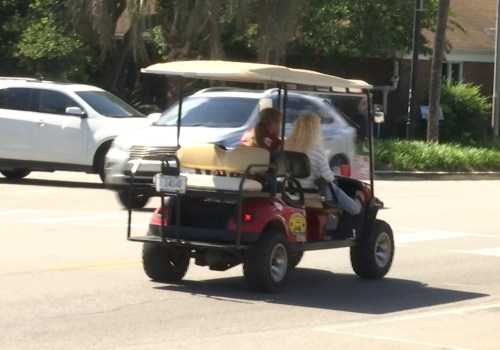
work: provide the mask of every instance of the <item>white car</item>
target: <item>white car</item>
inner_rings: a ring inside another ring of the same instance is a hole
[[[25,177],[32,171],[48,171],[65,170],[99,174],[104,177],[103,165],[105,156],[114,138],[119,134],[150,125],[151,120],[109,92],[93,86],[50,82],[26,78],[0,78],[0,171],[6,178],[17,179]]]
[[[277,107],[280,96],[277,89],[258,91],[227,88],[208,88],[183,99],[179,144],[198,143],[216,143],[226,148],[232,148],[238,145],[244,132],[253,128],[258,120],[259,110],[268,107]],[[116,138],[106,157],[106,185],[117,190],[119,199],[123,205],[138,208],[145,206],[151,193],[154,189],[151,184],[154,174],[160,171],[159,161],[165,154],[175,154],[177,146],[178,103],[164,112],[156,123],[148,127]],[[290,132],[295,119],[307,112],[317,113],[321,118],[325,149],[332,168],[335,169],[342,164],[350,164],[355,152],[355,142],[357,131],[333,105],[329,99],[290,91],[287,96],[286,121],[286,135]],[[136,170],[133,179],[135,187],[141,189],[130,194],[126,186],[131,182],[131,169]]]

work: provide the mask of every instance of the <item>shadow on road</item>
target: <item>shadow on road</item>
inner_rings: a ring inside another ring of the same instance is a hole
[[[369,314],[384,314],[445,304],[488,296],[485,294],[430,287],[417,281],[388,278],[377,280],[362,280],[355,275],[337,274],[328,271],[305,268],[297,268],[290,272],[288,284],[283,292],[276,294],[266,294],[256,293],[248,290],[243,278],[237,277],[204,281],[191,281],[187,280],[178,285],[165,285],[156,287],[164,290],[184,292],[216,299],[229,299],[228,302],[243,302],[264,301],[270,303]]]
[[[0,178],[0,184],[24,185],[29,186],[43,186],[54,187],[77,188],[84,188],[105,189],[104,184],[100,183],[73,181],[50,180],[42,179],[30,179],[28,178],[20,180],[11,180],[3,178]]]

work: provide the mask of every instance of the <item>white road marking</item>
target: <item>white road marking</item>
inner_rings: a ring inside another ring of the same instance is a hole
[[[500,247],[495,247],[493,248],[476,249],[472,250],[450,250],[454,252],[473,254],[484,255],[499,257],[500,257]]]
[[[116,227],[127,228],[127,223],[115,223],[117,224],[109,223],[95,223],[89,222],[87,223],[81,223],[82,226],[101,227]],[[148,228],[149,226],[149,221],[146,220],[141,223],[132,223],[131,227],[134,228]]]
[[[64,211],[33,209],[0,209],[0,222],[17,223],[50,224],[56,224],[70,222],[78,223],[82,225],[97,227],[127,227],[127,213],[123,212],[93,213],[81,213],[81,215],[66,215]],[[401,246],[406,246],[411,243],[450,239],[468,237],[478,237],[497,238],[496,236],[490,235],[463,232],[420,230],[414,228],[398,228],[398,232],[405,231],[409,233],[396,234],[395,239],[396,245]],[[132,227],[139,229],[147,228],[152,214],[148,212],[142,213],[135,213],[132,222]],[[471,250],[449,250],[453,252],[474,254],[500,257],[500,248],[490,248]]]
[[[444,350],[470,350],[466,348],[450,346],[442,344],[410,340],[406,339],[391,337],[377,336],[359,333],[339,331],[330,331],[327,333],[332,333],[345,335],[364,338],[372,339],[383,340],[400,343],[405,344],[409,344],[429,347],[430,348],[436,348]]]
[[[30,193],[28,194],[36,193],[51,192],[54,190],[50,189],[27,189],[25,190],[1,190],[0,193],[3,195],[10,195],[14,194],[15,195],[19,194],[23,194]]]
[[[61,271],[70,270],[93,269],[97,269],[110,268],[123,267],[138,266],[141,264],[141,260],[125,260],[121,261],[111,261],[97,262],[81,264],[69,264],[65,265],[49,266],[48,269],[50,271]]]
[[[19,215],[33,214],[46,213],[55,213],[59,211],[40,210],[34,209],[10,209],[8,210],[0,210],[0,216]]]
[[[28,219],[23,219],[17,220],[18,222],[33,223],[49,223],[74,222],[84,221],[101,220],[106,220],[116,218],[123,218],[125,217],[123,213],[117,213],[115,214],[102,214],[88,215],[68,216],[48,218]]]
[[[468,312],[473,312],[481,310],[486,310],[500,308],[500,303],[495,303],[491,304],[488,304],[472,306],[458,307],[453,307],[440,311],[425,312],[421,313],[403,316],[395,316],[370,320],[363,322],[358,322],[328,327],[322,327],[313,329],[313,330],[326,332],[350,328],[355,328],[380,324],[385,324],[406,321],[410,321],[425,318],[431,318],[446,315],[461,315]]]
[[[458,238],[472,236],[475,234],[460,232],[434,231],[418,231],[420,232],[409,233],[397,235],[395,236],[395,240],[396,244],[403,244],[427,241],[437,240]]]
[[[469,306],[458,308],[449,308],[445,310],[432,312],[427,312],[411,315],[380,318],[363,322],[358,322],[332,326],[330,327],[324,327],[314,328],[313,331],[332,333],[340,333],[369,338],[377,339],[381,339],[410,344],[417,344],[444,349],[455,350],[465,350],[467,349],[432,343],[420,342],[399,338],[385,337],[375,336],[367,334],[342,331],[344,329],[355,328],[360,329],[364,327],[381,324],[385,324],[416,320],[417,319],[432,318],[445,315],[463,315],[464,313],[473,312],[481,310],[486,310],[495,309],[500,307],[500,303],[495,303],[491,304],[473,306]]]

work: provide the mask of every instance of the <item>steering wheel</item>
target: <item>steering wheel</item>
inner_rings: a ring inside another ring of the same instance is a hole
[[[282,184],[282,189],[281,193],[283,201],[288,205],[296,207],[300,207],[304,205],[304,192],[300,183],[297,179],[289,177],[285,177]]]

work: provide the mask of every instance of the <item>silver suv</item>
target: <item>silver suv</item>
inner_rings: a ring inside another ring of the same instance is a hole
[[[149,125],[151,120],[109,92],[93,86],[50,82],[27,78],[0,78],[0,172],[7,178],[16,179],[25,177],[32,171],[46,171],[65,170],[99,174],[104,177],[103,165],[105,156],[113,140],[118,134]]]
[[[278,107],[279,95],[277,89],[260,91],[225,88],[208,88],[183,99],[179,144],[200,143],[216,143],[226,148],[232,148],[239,144],[241,137],[244,132],[253,128],[257,122],[260,109],[268,107]],[[177,124],[179,104],[175,104],[164,112],[156,123],[150,126],[116,138],[106,157],[106,185],[117,190],[120,202],[125,206],[129,205],[134,208],[140,208],[146,205],[153,188],[151,184],[153,175],[160,170],[159,160],[166,154],[174,154],[177,148]],[[307,112],[317,113],[321,119],[325,147],[331,166],[334,170],[342,164],[350,164],[355,152],[356,129],[348,122],[341,112],[334,107],[329,99],[290,91],[287,96],[286,123],[285,135],[290,132],[295,119]],[[133,181],[136,189],[141,188],[133,193],[129,193],[127,186],[131,180],[131,170],[136,166]]]

